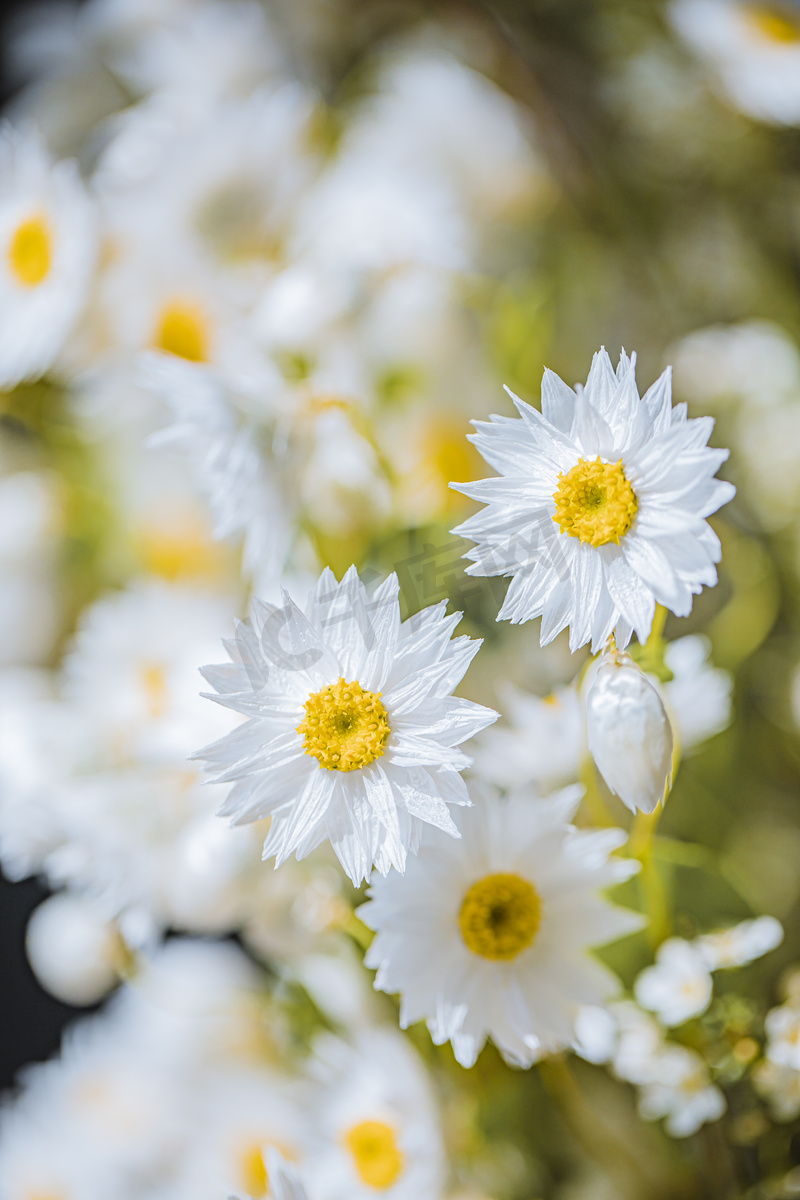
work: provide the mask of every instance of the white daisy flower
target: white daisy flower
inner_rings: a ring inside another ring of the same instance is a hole
[[[761,0],[677,0],[671,6],[670,15],[677,30],[693,48],[717,69],[725,91],[742,111],[760,120],[791,125],[800,124],[800,16],[793,1],[772,3]]]
[[[664,1026],[676,1026],[706,1011],[711,1001],[713,983],[705,958],[695,946],[681,938],[670,938],[661,944],[656,954],[656,964],[641,972],[634,985],[634,993],[637,1001],[645,1009],[655,1012]]]
[[[634,374],[635,360],[622,353],[616,376],[604,348],[595,356],[585,389],[571,390],[550,370],[543,376],[541,413],[512,394],[522,420],[493,416],[489,422],[475,422],[478,432],[471,437],[487,461],[501,473],[497,478],[454,486],[488,507],[453,530],[478,543],[466,556],[474,561],[467,572],[477,575],[511,575],[512,581],[499,617],[517,623],[542,615],[541,642],[546,644],[569,625],[572,651],[590,641],[595,652],[614,631],[620,648],[627,645],[634,630],[642,643],[650,632],[656,601],[683,617],[691,611],[693,595],[717,582],[715,563],[721,558],[719,540],[704,519],[733,497],[733,485],[712,478],[728,452],[706,447],[714,423],[709,419],[687,420],[685,406],[671,407],[670,372],[666,371],[640,400]]]
[[[226,644],[233,663],[202,669],[218,696],[210,697],[250,719],[241,727],[195,755],[206,760],[217,782],[235,783],[220,813],[238,824],[273,817],[263,857],[275,856],[278,866],[294,852],[301,859],[328,837],[346,872],[357,886],[374,865],[385,874],[392,865],[405,870],[407,851],[416,852],[426,823],[458,837],[448,806],[470,803],[460,772],[472,761],[456,747],[497,718],[493,710],[450,695],[482,643],[463,637],[450,640],[461,614],[446,617],[444,604],[428,608],[401,624],[397,576],[391,575],[370,597],[353,567],[339,584],[326,568],[303,613],[285,592],[283,608],[255,600],[250,623],[238,623],[235,641]]]
[[[33,129],[17,130],[5,124],[0,129],[0,323],[0,387],[8,389],[27,378],[39,377],[52,366],[84,305],[95,263],[96,247],[95,217],[74,162],[53,163],[38,133]]]
[[[626,840],[622,830],[578,831],[568,823],[579,805],[582,789],[576,786],[545,800],[524,792],[503,801],[489,794],[473,809],[458,815],[461,842],[451,842],[433,830],[405,875],[372,881],[371,901],[358,910],[362,920],[377,933],[364,961],[377,971],[376,988],[401,995],[400,1021],[404,1028],[424,1018],[437,1045],[450,1040],[457,1060],[465,1067],[473,1065],[488,1036],[492,1038],[507,1061],[526,1066],[573,1043],[579,1006],[603,1003],[619,989],[618,980],[584,952],[642,927],[639,915],[613,906],[599,896],[597,890],[629,877],[638,865],[609,855]]]
[[[307,1168],[309,1190],[316,1200],[373,1200],[377,1191],[390,1200],[412,1200],[441,1195],[446,1170],[439,1118],[427,1075],[416,1053],[395,1030],[375,1029],[363,1032],[353,1047],[326,1035],[315,1042],[316,1071],[321,1084],[311,1122],[318,1135]]]

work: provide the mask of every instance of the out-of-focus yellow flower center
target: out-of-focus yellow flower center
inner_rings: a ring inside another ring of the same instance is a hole
[[[9,260],[12,271],[18,282],[27,287],[34,287],[42,283],[49,273],[51,264],[51,234],[46,220],[41,215],[27,220],[18,226],[13,236],[9,249]]]
[[[160,313],[154,345],[159,349],[193,362],[208,362],[208,351],[209,335],[207,319],[201,308],[189,302],[179,301],[172,301],[165,306]]]
[[[459,916],[460,930],[465,943],[472,952],[487,959],[510,961],[531,945],[538,931],[541,918],[541,903],[538,893],[531,883],[514,873],[497,873],[485,877],[471,886],[463,899]]]
[[[556,511],[553,518],[564,532],[596,547],[612,542],[619,543],[620,538],[628,532],[636,516],[638,505],[636,497],[623,469],[622,460],[615,463],[603,463],[599,457],[594,461],[582,459],[568,472],[559,474],[559,485],[553,497],[556,503]]]
[[[347,682],[341,676],[337,683],[310,695],[304,706],[306,717],[296,729],[303,736],[305,753],[317,758],[321,766],[331,770],[351,771],[367,765],[382,755],[390,730],[387,712],[381,701],[381,694],[364,690],[357,681]]]
[[[787,44],[800,43],[800,17],[786,8],[775,6],[754,4],[746,6],[746,16],[751,27],[761,36],[769,41]]]
[[[260,1200],[268,1193],[268,1177],[263,1155],[261,1143],[246,1146],[241,1153],[239,1159],[239,1171],[241,1188],[254,1200]]]
[[[395,1132],[392,1127],[381,1121],[367,1120],[351,1128],[344,1137],[344,1141],[353,1158],[356,1169],[362,1181],[370,1187],[383,1190],[392,1187],[403,1171],[403,1156],[398,1147]]]
[[[156,574],[173,581],[186,578],[213,577],[221,574],[225,568],[227,557],[224,545],[211,539],[208,529],[200,521],[175,528],[157,528],[153,523],[143,527],[133,537],[136,549],[143,564],[150,574]]]
[[[167,686],[164,667],[159,663],[145,665],[141,672],[141,681],[143,686],[148,713],[153,720],[159,719],[165,713],[167,697]]]

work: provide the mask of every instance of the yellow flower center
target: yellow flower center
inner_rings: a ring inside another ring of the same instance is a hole
[[[390,730],[387,712],[381,701],[380,694],[364,690],[357,681],[347,682],[341,676],[337,683],[310,695],[304,706],[306,716],[296,731],[303,736],[305,753],[317,758],[321,766],[333,770],[349,771],[364,767],[382,755]]]
[[[541,917],[541,903],[538,893],[531,883],[514,873],[499,873],[487,876],[471,886],[464,897],[459,916],[461,934],[469,950],[487,959],[510,961],[531,945],[538,931]]]
[[[44,217],[38,216],[26,221],[19,225],[14,234],[9,248],[9,260],[11,269],[18,282],[27,287],[34,287],[42,283],[48,274],[51,266],[51,234]]]
[[[202,310],[194,304],[181,301],[172,301],[165,306],[161,312],[154,342],[156,348],[194,362],[208,362],[208,347],[209,337],[207,320]]]
[[[155,721],[163,716],[167,706],[168,690],[165,670],[162,664],[154,663],[144,665],[141,670],[141,679],[147,710],[150,717]]]
[[[267,1194],[268,1188],[268,1178],[261,1143],[245,1146],[239,1157],[239,1169],[240,1181],[243,1191],[255,1200],[259,1200]]]
[[[754,4],[746,7],[746,16],[751,27],[760,35],[769,41],[787,44],[800,43],[800,20],[797,15],[786,8]]]
[[[620,538],[628,532],[636,516],[638,505],[636,497],[624,471],[621,460],[616,463],[603,463],[599,457],[594,461],[582,459],[568,472],[559,474],[559,485],[553,497],[556,503],[556,511],[553,518],[564,532],[596,547],[612,542],[619,543]]]
[[[344,1143],[352,1155],[357,1172],[363,1182],[369,1186],[378,1189],[388,1189],[397,1181],[403,1169],[403,1156],[398,1147],[395,1132],[389,1125],[381,1121],[367,1120],[351,1128],[344,1137]]]

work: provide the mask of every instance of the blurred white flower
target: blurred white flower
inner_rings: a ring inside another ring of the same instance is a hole
[[[475,541],[468,574],[513,576],[500,616],[517,623],[542,615],[541,642],[544,646],[569,625],[571,651],[590,641],[595,652],[615,630],[618,644],[624,649],[634,631],[643,643],[650,632],[656,600],[681,617],[691,612],[693,595],[716,583],[720,543],[705,518],[731,499],[735,488],[712,477],[729,454],[706,447],[713,425],[710,419],[687,421],[685,407],[672,408],[670,376],[666,371],[640,400],[634,373],[635,361],[622,353],[616,376],[604,348],[595,356],[585,389],[575,392],[548,370],[542,384],[542,413],[512,395],[522,420],[493,416],[489,422],[478,422],[472,440],[500,476],[454,487],[488,507],[452,531]]]
[[[133,88],[145,93],[154,92],[175,96],[198,112],[211,109],[227,97],[246,94],[269,78],[280,77],[282,66],[279,44],[262,6],[249,0],[228,0],[223,5],[216,0],[194,0],[190,4],[173,1],[152,7],[153,21],[146,37],[132,38],[114,55],[113,66]],[[131,18],[137,17],[135,5],[95,2],[96,18],[114,19],[119,29],[120,16],[127,16],[129,31],[133,32]]]
[[[28,922],[25,945],[31,967],[42,987],[65,1003],[73,1005],[89,1005],[98,1002],[118,981],[117,967],[121,961],[118,930],[91,903],[79,897],[61,893],[48,898],[35,909]]]
[[[711,1002],[712,992],[712,980],[706,960],[698,948],[683,939],[674,937],[667,940],[660,945],[656,954],[656,964],[643,970],[637,978],[634,987],[635,1000],[644,1008],[654,1012],[662,1024],[668,1027],[679,1025],[705,1011]]]
[[[800,390],[800,353],[786,331],[776,324],[764,320],[734,325],[722,325],[698,330],[684,338],[670,352],[674,367],[675,388],[678,395],[691,403],[712,408],[741,399],[749,406],[762,409],[795,397]]]
[[[309,1132],[305,1106],[308,1102],[296,1084],[283,1077],[273,1068],[230,1065],[217,1073],[213,1086],[197,1097],[195,1138],[179,1171],[180,1188],[197,1197],[227,1196],[232,1192],[249,1194],[254,1200],[276,1192],[267,1166],[271,1149],[277,1149],[290,1161],[303,1161]]]
[[[207,496],[214,523],[215,538],[243,538],[243,569],[250,574],[257,570],[279,575],[287,555],[292,533],[274,459],[263,452],[254,429],[237,420],[235,399],[228,384],[217,372],[174,356],[149,354],[142,362],[143,381],[162,397],[174,414],[175,421],[149,439],[153,447],[173,448],[184,456],[193,469],[198,485]]]
[[[329,569],[324,570],[303,614],[287,594],[282,608],[255,600],[250,623],[238,623],[235,641],[227,644],[232,663],[202,669],[222,704],[249,718],[246,724],[194,756],[205,760],[215,782],[234,784],[220,812],[239,824],[272,816],[264,857],[275,855],[278,866],[294,852],[301,859],[327,838],[356,886],[375,866],[385,874],[392,864],[403,871],[408,851],[416,853],[423,827],[429,823],[457,837],[448,806],[470,803],[460,772],[471,762],[457,747],[496,718],[494,711],[450,695],[481,644],[465,637],[449,640],[461,614],[445,618],[444,605],[428,608],[401,625],[397,576],[390,576],[370,597],[353,567],[339,584]]]
[[[310,1116],[314,1137],[306,1170],[310,1194],[322,1200],[373,1200],[377,1191],[393,1200],[426,1196],[436,1197],[441,1193],[445,1175],[444,1151],[438,1114],[427,1075],[413,1048],[395,1031],[376,1029],[363,1031],[352,1046],[328,1036],[319,1037],[314,1044],[315,1060],[312,1066],[321,1085]]]
[[[586,699],[588,747],[598,769],[612,792],[620,797],[631,810],[652,813],[665,796],[671,778],[673,742],[671,726],[658,691],[625,651],[612,650],[604,655]]]
[[[617,1025],[617,1038],[612,1060],[614,1073],[621,1079],[641,1086],[651,1080],[656,1072],[658,1059],[665,1044],[664,1033],[657,1023],[632,1001],[622,1001],[609,1006],[609,1010]]]
[[[78,769],[89,752],[92,735],[80,715],[57,700],[52,680],[45,672],[8,671],[0,675],[0,859],[7,878],[19,880],[40,870],[48,854],[61,843],[65,835],[63,816],[69,811],[66,801],[66,785],[73,772]]]
[[[52,367],[85,304],[96,256],[96,219],[74,163],[64,162],[54,165],[38,133],[32,128],[16,130],[6,123],[0,129],[0,263],[0,386],[7,390],[26,378],[36,378]]]
[[[781,1122],[793,1121],[800,1113],[800,1071],[788,1066],[780,1066],[765,1058],[754,1066],[752,1077],[756,1089],[768,1103],[774,1119]]]
[[[730,928],[697,937],[694,942],[695,947],[711,971],[742,966],[762,956],[779,945],[783,941],[784,932],[780,922],[772,916],[764,916],[742,922]]]
[[[500,695],[513,728],[495,727],[484,732],[476,742],[474,758],[477,770],[483,778],[503,788],[512,788],[533,783],[544,795],[577,779],[586,750],[586,714],[584,702],[577,688],[573,686],[558,688],[545,698],[530,695],[507,684]]]
[[[202,702],[198,664],[209,658],[216,643],[218,628],[233,617],[232,602],[211,592],[155,580],[139,581],[124,592],[107,594],[85,612],[63,664],[63,693],[65,702],[81,714],[97,746],[96,766],[130,763],[162,763],[192,773],[185,760],[194,743],[229,728],[232,721]]]
[[[765,1020],[765,1029],[768,1040],[766,1051],[766,1058],[778,1066],[790,1067],[800,1071],[800,1005],[791,1001],[784,1005],[773,1008],[767,1014]]]
[[[676,1044],[669,1044],[664,1047],[654,1061],[652,1077],[642,1085],[638,1106],[640,1115],[646,1120],[665,1118],[665,1130],[671,1137],[686,1137],[694,1133],[704,1124],[718,1120],[726,1110],[725,1097],[718,1087],[711,1082],[705,1062],[695,1051]]]
[[[790,125],[800,124],[800,19],[793,4],[772,5],[761,0],[674,0],[669,13],[679,32],[691,46],[715,67],[727,94],[742,111],[761,120]]]
[[[526,128],[520,110],[507,94],[486,78],[443,50],[422,45],[390,56],[380,78],[377,95],[350,135],[362,152],[376,159],[390,158],[396,166],[440,176],[471,215],[487,221],[507,217],[509,213],[535,203],[545,186],[545,170],[532,145],[530,129]]]
[[[731,695],[733,687],[732,677],[727,671],[714,667],[709,660],[710,646],[708,639],[699,635],[690,635],[669,643],[665,648],[664,661],[674,678],[662,684],[652,676],[651,681],[661,694],[682,755],[689,753],[729,725],[732,713]]]
[[[377,971],[375,987],[401,996],[401,1027],[426,1019],[435,1043],[451,1041],[456,1058],[465,1068],[473,1065],[488,1036],[508,1061],[524,1066],[573,1043],[577,1008],[610,999],[619,986],[614,976],[586,953],[587,949],[616,939],[641,927],[639,914],[611,906],[597,890],[633,875],[637,863],[608,855],[626,840],[621,830],[579,831],[568,824],[580,801],[581,788],[570,788],[544,801],[524,791],[505,801],[487,793],[474,808],[457,814],[461,842],[449,841],[437,831],[428,835],[416,860],[410,861],[406,875],[373,880],[369,901],[357,914],[377,934],[364,961]]]

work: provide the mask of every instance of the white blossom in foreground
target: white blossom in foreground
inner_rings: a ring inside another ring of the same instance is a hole
[[[656,964],[641,972],[635,983],[634,992],[637,1001],[644,1008],[655,1013],[662,1024],[669,1027],[679,1025],[705,1011],[711,1002],[713,984],[710,972],[702,955],[692,944],[680,938],[671,938],[661,944],[656,954]]]
[[[755,118],[780,124],[797,125],[800,121],[800,15],[793,3],[779,4],[764,3],[759,0],[679,0],[670,7],[672,20],[679,32],[693,48],[717,69],[726,92],[740,109]]]
[[[472,761],[456,747],[497,718],[493,710],[450,695],[481,644],[466,637],[450,640],[461,614],[446,617],[444,604],[428,608],[401,624],[397,577],[393,574],[370,596],[352,567],[339,584],[326,568],[303,613],[285,592],[283,608],[255,600],[250,623],[238,623],[235,640],[226,644],[232,663],[202,670],[218,695],[210,697],[249,718],[240,728],[195,755],[206,760],[217,782],[234,784],[220,812],[238,824],[273,817],[263,854],[281,864],[294,852],[301,859],[327,838],[354,884],[366,878],[374,864],[384,875],[392,865],[404,871],[408,851],[416,852],[426,823],[458,837],[448,806],[470,803],[460,772]]]
[[[695,1051],[676,1044],[667,1044],[654,1061],[652,1078],[643,1084],[638,1106],[640,1115],[646,1120],[665,1118],[665,1130],[671,1137],[685,1137],[695,1133],[703,1124],[720,1119],[726,1108],[726,1101],[720,1089],[711,1082],[705,1062]]]
[[[758,918],[742,922],[728,929],[700,936],[695,940],[694,945],[710,971],[742,966],[762,956],[778,946],[783,941],[784,932],[781,924],[775,917],[763,916]]]
[[[9,389],[25,379],[39,376],[52,366],[84,304],[95,262],[96,248],[95,218],[74,163],[53,164],[38,133],[31,129],[18,131],[5,124],[0,130],[0,356],[0,388]]]
[[[672,730],[662,701],[656,689],[627,653],[614,650],[604,655],[586,699],[588,746],[597,767],[610,789],[633,811],[652,813],[663,799],[671,777],[673,744]]]
[[[508,1061],[525,1066],[574,1042],[578,1006],[603,1003],[619,988],[616,978],[585,951],[639,929],[641,917],[604,901],[597,891],[632,875],[638,864],[608,855],[625,841],[621,830],[579,831],[568,824],[580,801],[581,789],[574,786],[544,801],[530,793],[519,793],[504,801],[488,793],[475,808],[458,814],[461,842],[452,842],[433,830],[405,875],[372,880],[371,901],[359,909],[359,917],[377,933],[364,961],[377,971],[376,988],[401,995],[400,1021],[403,1028],[425,1018],[435,1043],[451,1041],[456,1058],[465,1067],[473,1065],[488,1036]]]
[[[468,554],[471,575],[511,575],[512,581],[499,617],[517,623],[542,616],[541,641],[544,645],[569,626],[572,651],[590,641],[595,652],[615,630],[619,647],[626,646],[634,630],[642,643],[650,632],[656,600],[681,617],[691,612],[693,595],[716,583],[721,545],[705,519],[734,496],[733,485],[712,478],[728,453],[706,447],[714,423],[708,418],[688,421],[685,406],[672,407],[670,375],[667,370],[641,399],[635,382],[635,359],[622,354],[616,376],[604,348],[595,356],[585,389],[572,390],[550,371],[544,372],[541,412],[512,395],[522,420],[493,416],[489,422],[475,422],[477,432],[471,439],[500,477],[452,486],[488,506],[453,530],[478,543]]]
[[[311,1113],[311,1127],[317,1131],[317,1143],[312,1145],[307,1170],[309,1189],[316,1200],[373,1200],[377,1190],[389,1200],[414,1200],[419,1196],[441,1196],[445,1175],[445,1160],[438,1114],[427,1075],[414,1049],[394,1030],[363,1030],[353,1047],[326,1035],[314,1042],[315,1068],[321,1086]]]

